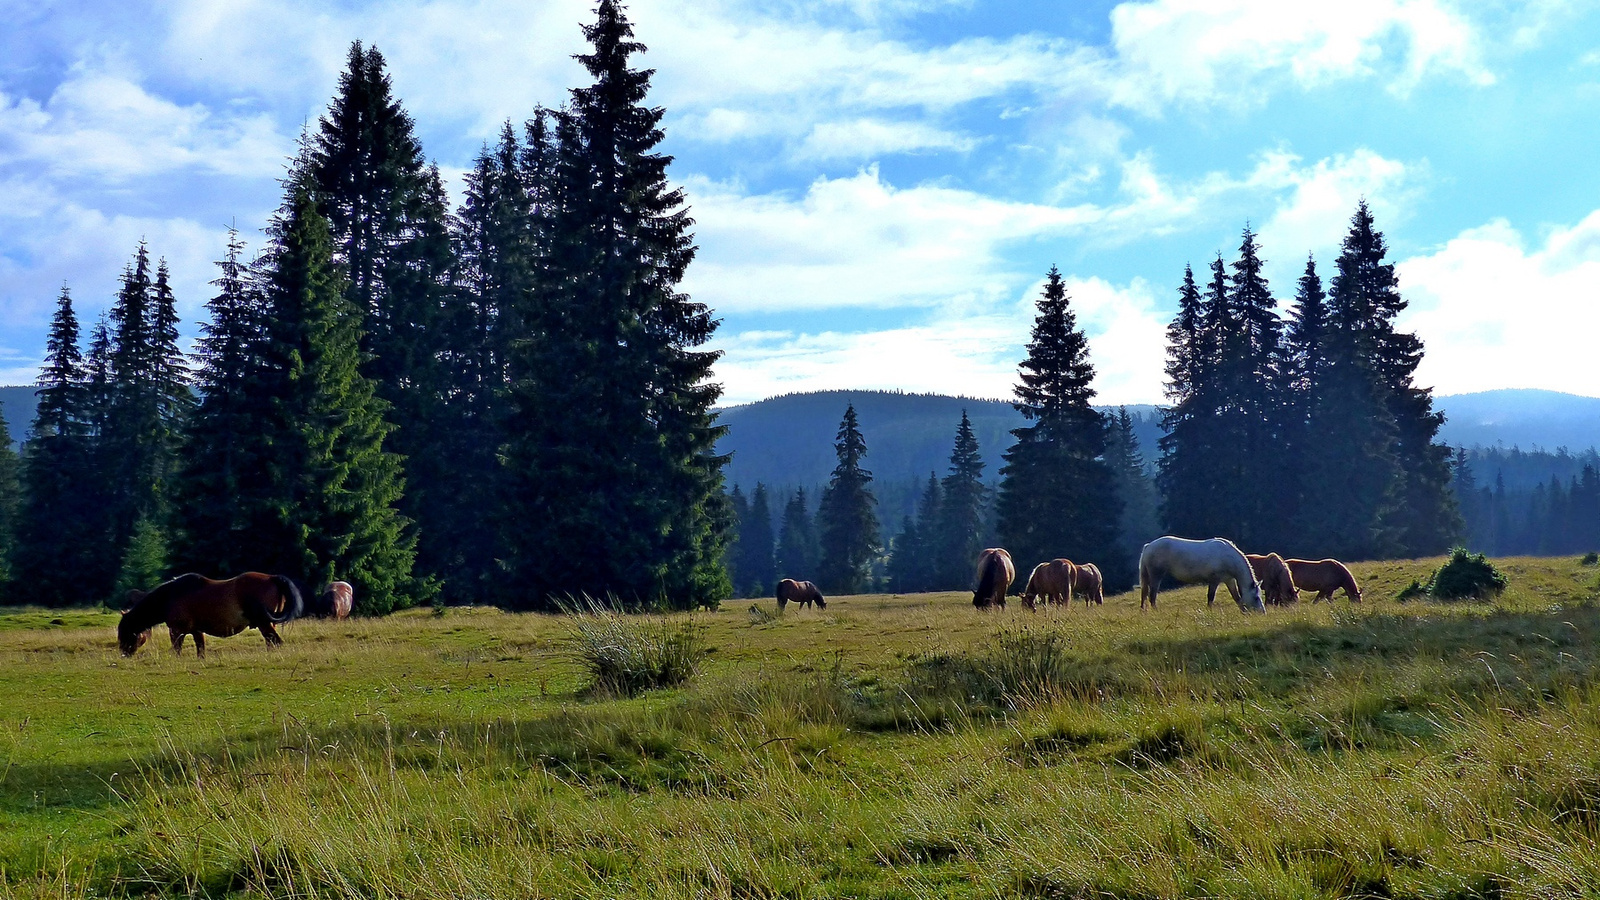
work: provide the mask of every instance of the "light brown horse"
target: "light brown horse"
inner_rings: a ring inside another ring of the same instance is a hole
[[[291,580],[285,576],[248,572],[222,582],[192,573],[180,576],[164,583],[139,598],[123,615],[118,627],[119,645],[124,656],[132,656],[142,644],[150,629],[164,622],[169,626],[174,653],[180,652],[186,634],[194,636],[197,655],[203,658],[205,654],[204,635],[227,637],[252,627],[260,630],[269,646],[283,643],[273,626],[300,616],[303,606],[300,592]]]
[[[1083,599],[1085,605],[1092,602],[1099,606],[1104,604],[1104,594],[1103,579],[1100,571],[1093,563],[1086,563],[1076,567],[1075,589]]]
[[[1299,602],[1299,594],[1288,567],[1283,558],[1276,553],[1271,553],[1266,555],[1245,554],[1261,586],[1264,600],[1267,604],[1282,605]]]
[[[1077,575],[1077,567],[1069,560],[1062,557],[1048,562],[1041,563],[1033,569],[1023,595],[1023,603],[1031,610],[1036,608],[1035,598],[1042,596],[1047,604],[1056,603],[1070,606],[1071,599]]]
[[[319,597],[313,613],[320,617],[330,617],[341,620],[350,617],[353,607],[353,588],[348,582],[336,581],[329,584]]]
[[[809,606],[814,603],[820,609],[825,609],[827,604],[821,592],[812,582],[795,580],[786,578],[777,583],[776,598],[780,614],[789,602],[794,602],[800,606]]]
[[[1332,558],[1315,561],[1292,559],[1285,560],[1297,588],[1317,591],[1313,603],[1326,599],[1331,602],[1335,591],[1342,588],[1350,602],[1361,602],[1362,591],[1346,566]]]
[[[1004,608],[1006,604],[1006,594],[1015,576],[1015,570],[1009,552],[1001,548],[988,548],[980,553],[977,570],[977,586],[974,592],[973,605],[981,610],[996,605]]]

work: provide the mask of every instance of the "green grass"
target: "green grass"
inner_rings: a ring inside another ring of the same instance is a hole
[[[1167,592],[1159,611],[1139,612],[1136,594],[1108,598],[1105,607],[978,613],[964,594],[840,597],[826,609],[766,619],[732,603],[722,612],[667,617],[660,635],[692,630],[707,651],[697,673],[677,687],[623,697],[593,690],[574,619],[467,610],[286,626],[284,647],[269,651],[253,632],[211,643],[208,660],[172,656],[161,633],[131,661],[115,653],[114,614],[17,610],[0,615],[0,896],[587,897],[1536,897],[1593,895],[1600,880],[1600,622],[1595,571],[1572,560],[1497,560],[1511,585],[1494,603],[1395,603],[1394,594],[1440,560],[1355,565],[1368,602],[1306,605],[1246,617],[1229,602],[1207,610],[1202,589]]]

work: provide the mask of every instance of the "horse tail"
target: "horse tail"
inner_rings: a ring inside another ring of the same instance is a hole
[[[304,606],[301,592],[292,579],[283,575],[274,575],[269,577],[288,601],[284,610],[279,614],[275,615],[270,611],[266,612],[268,619],[274,624],[280,624],[302,616]]]

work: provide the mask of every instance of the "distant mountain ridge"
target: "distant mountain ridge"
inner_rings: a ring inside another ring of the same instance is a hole
[[[930,471],[944,476],[961,412],[968,411],[990,479],[997,478],[1002,454],[1014,440],[1009,432],[1025,423],[1009,401],[883,391],[835,391],[787,394],[721,410],[720,422],[730,429],[717,448],[733,455],[727,471],[728,483],[750,489],[758,482],[781,486],[818,485],[827,481],[835,462],[831,445],[846,404],[854,403],[869,450],[865,463],[881,483],[926,478]],[[1600,399],[1533,389],[1509,389],[1436,397],[1436,406],[1447,415],[1439,439],[1453,446],[1492,446],[1579,450],[1600,446]],[[1151,405],[1129,405],[1142,455],[1151,466],[1158,456],[1159,409]]]

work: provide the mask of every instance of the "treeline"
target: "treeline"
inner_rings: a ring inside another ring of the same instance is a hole
[[[1450,448],[1434,440],[1444,417],[1433,409],[1431,392],[1413,381],[1424,350],[1419,339],[1396,329],[1395,320],[1407,305],[1368,204],[1362,200],[1353,215],[1328,287],[1309,256],[1287,317],[1280,316],[1255,235],[1247,226],[1234,262],[1217,255],[1203,286],[1187,266],[1179,290],[1179,312],[1168,328],[1167,397],[1156,479],[1152,486],[1126,409],[1113,418],[1090,408],[1094,372],[1058,272],[1049,272],[1013,403],[1029,424],[1012,432],[1018,441],[1005,452],[998,491],[990,498],[981,478],[984,465],[965,416],[958,427],[948,476],[929,479],[915,516],[907,516],[888,546],[864,528],[872,495],[847,510],[859,537],[849,564],[830,559],[825,541],[815,567],[828,591],[858,590],[873,583],[897,590],[952,590],[968,586],[976,552],[991,540],[1007,547],[1022,569],[1059,556],[1098,563],[1112,589],[1132,584],[1138,549],[1159,531],[1193,537],[1226,536],[1250,551],[1351,559],[1424,556],[1442,552],[1465,534],[1462,493],[1452,474]],[[760,489],[752,502],[736,498],[741,524],[734,582],[747,589],[796,573],[774,562],[769,500]],[[837,446],[840,462],[817,514],[819,532],[842,529],[828,500],[842,480],[859,479],[858,452],[845,453],[846,427]],[[1552,485],[1546,505],[1566,509]],[[1562,495],[1578,498],[1578,481]]]
[[[731,514],[723,493],[712,406],[721,389],[707,379],[716,354],[701,349],[717,325],[707,309],[676,289],[695,253],[683,195],[667,183],[659,110],[646,102],[652,71],[630,67],[643,48],[616,1],[601,0],[581,61],[593,80],[559,109],[536,109],[520,129],[508,123],[467,174],[464,203],[452,213],[438,168],[428,163],[376,49],[353,44],[335,98],[290,165],[263,253],[248,261],[236,235],[221,262],[192,367],[178,351],[176,315],[165,268],[139,247],[108,318],[94,326],[85,351],[69,293],[58,302],[40,382],[40,407],[23,454],[13,562],[27,602],[87,605],[178,570],[225,576],[252,568],[291,576],[314,588],[336,577],[355,584],[358,609],[371,613],[428,601],[495,602],[517,608],[548,608],[584,594],[634,605],[693,607],[728,594],[722,555]],[[0,451],[0,495],[9,463]]]
[[[1465,519],[1466,545],[1474,550],[1495,555],[1567,555],[1600,551],[1600,457],[1593,448],[1575,455],[1563,450],[1554,452],[1478,448],[1458,451],[1453,461],[1455,494]]]

